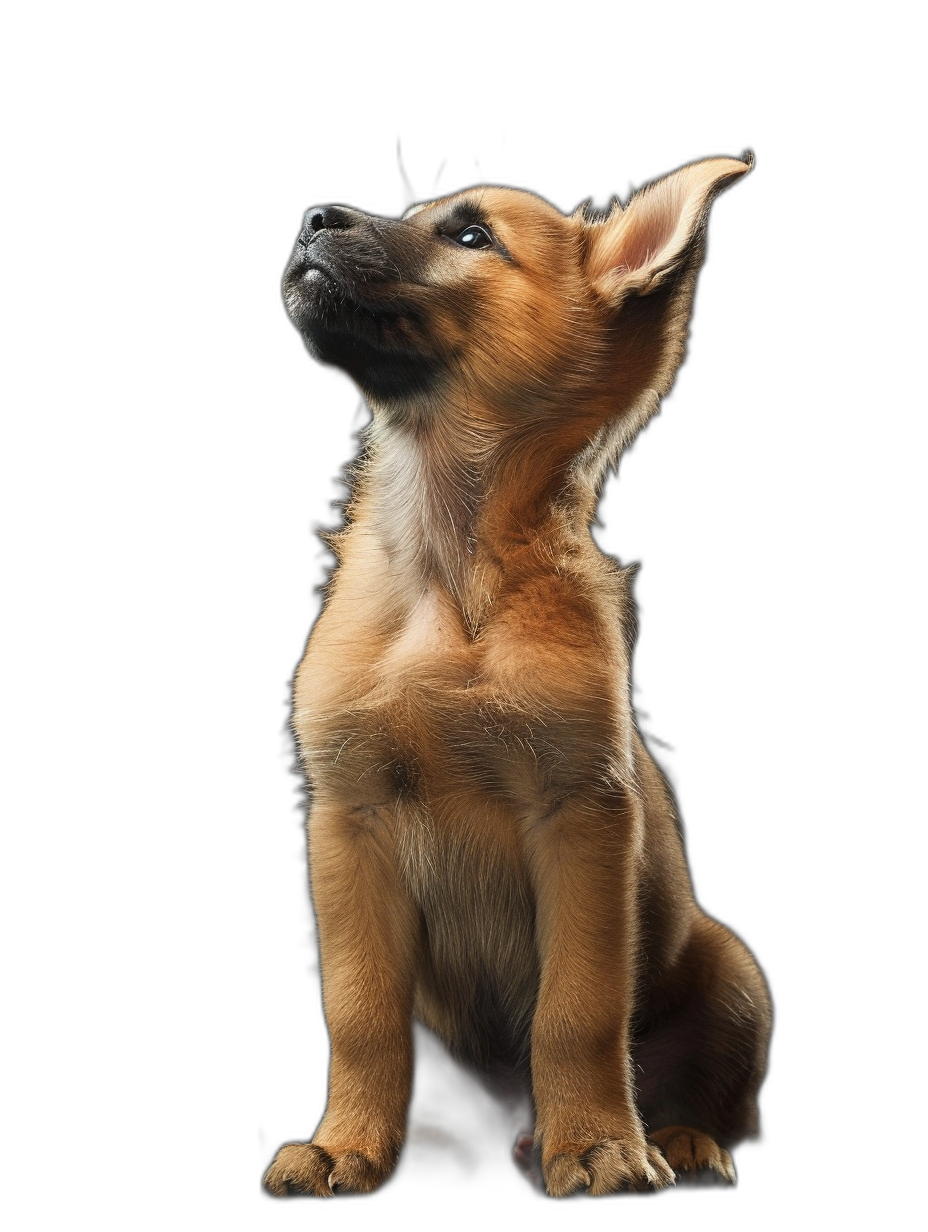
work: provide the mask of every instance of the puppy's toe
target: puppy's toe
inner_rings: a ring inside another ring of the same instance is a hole
[[[524,1133],[519,1135],[513,1147],[513,1158],[517,1167],[531,1184],[539,1188],[544,1188],[540,1149],[535,1143],[534,1134]]]
[[[366,1193],[372,1191],[384,1180],[390,1168],[379,1165],[360,1152],[350,1152],[338,1156],[328,1177],[328,1182],[333,1192],[347,1191],[357,1193]]]
[[[328,1180],[335,1165],[330,1156],[321,1148],[312,1143],[290,1143],[281,1147],[264,1176],[263,1183],[266,1190],[276,1196],[289,1196],[301,1194],[325,1197],[331,1196],[335,1192]]]

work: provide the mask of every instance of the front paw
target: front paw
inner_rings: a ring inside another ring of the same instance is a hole
[[[559,1198],[582,1190],[596,1196],[627,1190],[639,1191],[662,1188],[674,1183],[674,1173],[657,1147],[637,1136],[621,1139],[604,1139],[581,1151],[565,1151],[554,1154],[543,1165],[545,1186],[549,1195]]]
[[[263,1183],[268,1192],[276,1196],[288,1196],[301,1194],[328,1197],[340,1192],[366,1193],[376,1188],[390,1172],[390,1166],[379,1165],[360,1152],[347,1152],[333,1156],[317,1144],[312,1143],[290,1143],[281,1147],[264,1176]]]

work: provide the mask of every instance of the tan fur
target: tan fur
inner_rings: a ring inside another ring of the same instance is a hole
[[[771,1018],[764,980],[745,946],[694,903],[670,791],[639,737],[629,697],[634,618],[630,576],[598,551],[588,531],[606,468],[656,409],[681,360],[708,208],[718,190],[748,169],[743,161],[716,158],[682,169],[599,220],[562,214],[530,194],[488,187],[417,208],[398,224],[322,209],[304,229],[284,290],[296,322],[311,256],[377,320],[376,347],[433,360],[442,375],[433,386],[403,395],[370,393],[373,424],[357,472],[346,526],[333,540],[339,563],[295,681],[293,722],[312,796],[308,827],[312,889],[319,925],[325,1009],[332,1045],[328,1108],[311,1143],[283,1146],[264,1179],[271,1193],[368,1191],[390,1173],[402,1144],[411,1082],[413,1012],[466,1060],[527,1066],[537,1114],[536,1144],[549,1194],[662,1186],[684,1169],[701,1166],[733,1180],[726,1144],[753,1131]],[[440,228],[462,201],[487,222],[495,248],[469,252]],[[312,342],[334,299],[306,309],[304,335]]]

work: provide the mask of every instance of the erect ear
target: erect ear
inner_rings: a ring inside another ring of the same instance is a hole
[[[688,165],[642,189],[633,196],[624,210],[616,203],[606,220],[588,224],[586,267],[592,286],[604,299],[617,305],[629,294],[648,295],[694,258],[698,263],[700,244],[712,199],[727,185],[751,169],[754,157],[747,152],[741,159],[713,158]]]

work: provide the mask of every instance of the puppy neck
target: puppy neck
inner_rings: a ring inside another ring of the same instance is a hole
[[[471,404],[466,418],[445,407],[427,423],[386,423],[374,416],[355,508],[356,517],[377,538],[390,561],[391,572],[411,598],[436,585],[450,596],[472,634],[477,630],[506,575],[509,562],[528,547],[539,554],[539,559],[554,559],[560,541],[588,532],[597,494],[584,477],[580,483],[571,457],[561,457],[550,435],[529,421],[519,433],[504,430],[488,418],[477,417]]]

